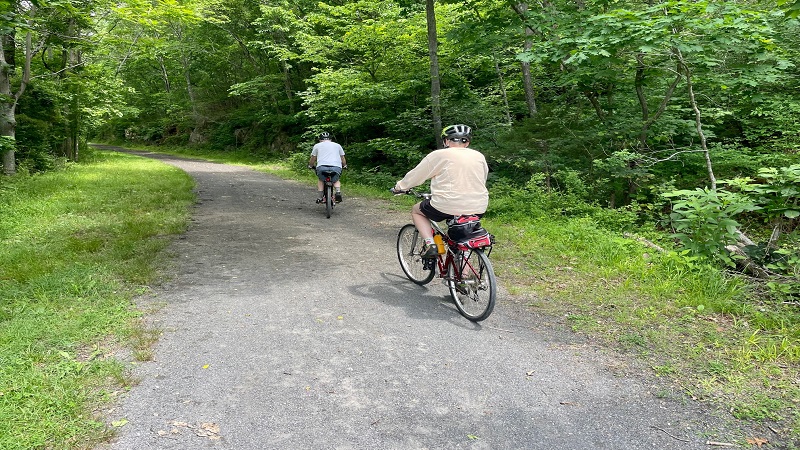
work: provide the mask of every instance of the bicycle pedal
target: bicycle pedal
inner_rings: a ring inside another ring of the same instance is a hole
[[[433,270],[433,269],[435,265],[435,259],[429,258],[423,258],[422,263],[423,261],[423,270]]]

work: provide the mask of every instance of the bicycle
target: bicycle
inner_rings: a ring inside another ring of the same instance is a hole
[[[402,270],[411,281],[419,285],[425,285],[438,275],[448,287],[457,308],[464,317],[475,322],[485,320],[492,313],[496,300],[496,280],[492,265],[489,259],[493,242],[491,235],[473,247],[470,243],[455,242],[434,220],[430,222],[439,251],[437,259],[425,259],[421,257],[422,247],[424,242],[414,224],[407,224],[400,229],[397,240],[397,253]],[[430,194],[408,191],[404,194],[413,195],[419,198],[430,198]]]
[[[323,170],[319,173],[324,176],[323,185],[324,185],[323,198],[316,203],[324,203],[326,207],[326,218],[330,218],[333,210],[336,204],[334,192],[334,182],[333,177],[338,173],[328,170]],[[309,166],[309,168],[316,172],[316,168]]]

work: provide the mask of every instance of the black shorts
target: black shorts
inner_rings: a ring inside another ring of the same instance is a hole
[[[430,205],[430,200],[425,198],[420,204],[420,211],[428,218],[436,222],[439,222],[450,219],[454,216],[452,215],[443,213],[438,210]]]
[[[457,216],[446,214],[441,212],[432,206],[430,204],[430,200],[425,198],[420,204],[420,211],[428,218],[436,222],[446,221]],[[469,214],[471,215],[475,215],[482,219],[483,213],[479,213],[477,214]]]

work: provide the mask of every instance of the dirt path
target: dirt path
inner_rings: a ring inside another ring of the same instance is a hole
[[[726,440],[717,421],[690,403],[658,398],[658,388],[626,375],[623,364],[580,339],[539,322],[523,311],[504,293],[492,317],[478,325],[461,318],[440,282],[422,288],[405,280],[395,258],[395,238],[400,225],[408,222],[408,212],[394,211],[389,203],[349,197],[344,176],[344,201],[327,220],[312,188],[240,167],[142,153],[183,169],[196,179],[199,199],[189,231],[171,247],[179,261],[175,280],[158,288],[153,300],[164,305],[152,318],[165,332],[152,361],[140,365],[135,374],[141,378],[109,420],[127,419],[111,448],[118,450],[169,449],[422,448],[533,449],[702,449],[708,440]]]

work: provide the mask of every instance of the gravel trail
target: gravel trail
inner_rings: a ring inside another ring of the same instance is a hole
[[[170,249],[176,256],[175,277],[141,302],[161,305],[149,319],[165,333],[154,350],[154,360],[136,365],[137,384],[111,413],[109,420],[127,420],[109,447],[115,450],[188,449],[708,449],[707,440],[726,441],[721,422],[696,404],[666,395],[616,357],[532,314],[501,289],[497,307],[489,319],[476,325],[460,316],[440,281],[421,288],[405,279],[395,257],[395,239],[400,226],[409,222],[409,212],[396,210],[389,202],[348,197],[346,172],[343,178],[344,201],[327,220],[322,206],[314,203],[316,189],[241,167],[132,151],[179,167],[196,179],[199,198],[189,230]]]

